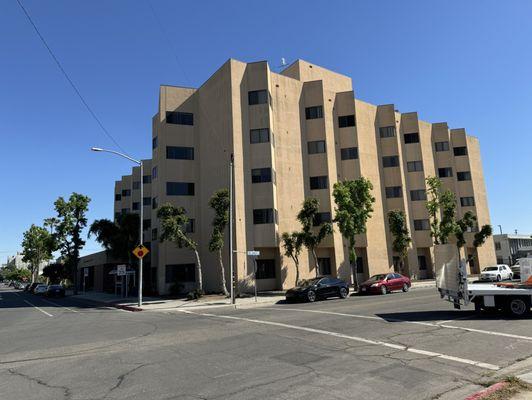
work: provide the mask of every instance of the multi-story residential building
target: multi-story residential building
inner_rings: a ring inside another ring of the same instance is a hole
[[[497,263],[502,264],[514,265],[518,258],[532,256],[532,235],[504,234],[497,235],[494,235],[495,248]]]
[[[219,289],[218,258],[208,250],[213,214],[207,203],[216,190],[228,187],[230,158],[234,158],[234,262],[236,278],[242,291],[253,284],[254,264],[245,254],[245,250],[260,250],[257,262],[257,285],[259,290],[287,288],[294,284],[295,270],[291,259],[284,257],[280,238],[282,233],[301,229],[296,217],[305,198],[314,197],[320,200],[320,220],[327,221],[334,217],[333,185],[339,181],[367,177],[373,184],[374,212],[367,226],[367,233],[357,238],[357,271],[360,280],[373,274],[393,271],[398,259],[391,248],[392,238],[387,221],[387,212],[396,209],[405,211],[412,240],[406,263],[406,272],[415,278],[432,278],[433,242],[430,235],[425,178],[437,175],[458,197],[458,217],[468,210],[474,212],[480,225],[490,223],[478,138],[467,135],[465,129],[449,129],[447,123],[430,123],[420,120],[416,112],[400,113],[393,104],[373,105],[356,99],[351,79],[300,59],[279,73],[272,72],[267,62],[244,63],[231,58],[198,89],[161,85],[158,110],[153,119],[152,159],[144,161],[149,174],[141,179],[136,168],[132,176],[125,176],[115,184],[115,212],[137,212],[138,207],[145,206],[145,240],[151,243],[146,277],[160,294],[166,293],[175,281],[193,285],[195,260],[192,252],[158,240],[159,225],[155,215],[158,206],[168,202],[185,208],[192,221],[189,228],[194,240],[198,242],[206,291]],[[320,274],[330,274],[352,282],[355,267],[350,265],[345,241],[335,226],[334,233],[321,244],[317,251],[321,267]],[[472,272],[495,261],[493,239],[476,250],[472,244],[472,232],[467,237],[468,254],[473,254]],[[314,266],[304,250],[300,260],[302,278],[315,276]],[[145,184],[145,199],[140,199],[137,190],[139,184]],[[230,264],[227,240],[223,255],[225,265]]]

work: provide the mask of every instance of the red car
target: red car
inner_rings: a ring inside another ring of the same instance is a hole
[[[386,294],[395,290],[401,290],[406,293],[410,288],[411,284],[411,280],[407,277],[397,273],[389,273],[387,274],[381,274],[375,275],[370,278],[366,281],[361,284],[359,289],[359,293],[363,294],[370,293],[375,293]]]

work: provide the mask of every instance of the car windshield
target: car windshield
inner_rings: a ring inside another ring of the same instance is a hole
[[[379,275],[375,275],[369,278],[368,281],[378,281],[383,280],[385,279],[387,275],[385,274],[377,274]]]
[[[315,285],[319,282],[320,279],[316,278],[312,279],[306,279],[302,280],[298,286],[301,287],[307,287]]]
[[[482,271],[497,271],[498,269],[498,267],[487,267]]]

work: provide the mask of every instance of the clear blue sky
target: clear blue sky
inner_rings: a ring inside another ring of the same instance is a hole
[[[198,86],[230,57],[245,61],[267,60],[275,67],[283,56],[289,61],[302,58],[352,77],[357,97],[375,104],[394,103],[401,112],[418,111],[420,118],[430,122],[447,121],[452,128],[465,127],[469,133],[480,138],[492,223],[506,230],[532,234],[532,125],[526,120],[532,114],[532,1],[268,1],[150,1],[174,46],[165,41],[147,1],[56,1],[22,0],[38,27],[106,128],[132,156],[150,158],[151,118],[156,111],[159,84]],[[89,219],[112,218],[114,180],[131,170],[126,160],[88,151],[91,146],[112,147],[59,71],[14,0],[2,0],[0,18],[0,133],[3,145],[0,150],[0,260],[19,249],[23,230],[53,214],[53,200],[76,191],[91,196]],[[89,240],[85,253],[100,248]],[[175,61],[175,47],[182,70]]]

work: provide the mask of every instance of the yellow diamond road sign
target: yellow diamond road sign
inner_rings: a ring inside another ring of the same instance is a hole
[[[142,245],[138,245],[133,251],[133,253],[137,258],[141,259],[146,255],[149,253],[149,249]]]

